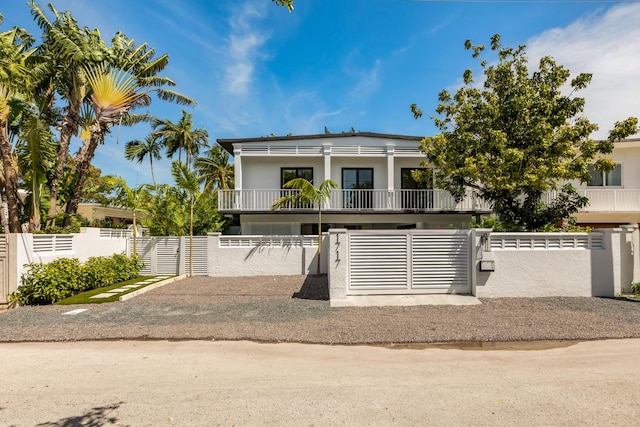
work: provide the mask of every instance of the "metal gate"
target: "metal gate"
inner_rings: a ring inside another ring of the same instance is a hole
[[[192,241],[193,251],[193,275],[208,275],[208,240],[207,236],[194,236]],[[186,237],[184,242],[185,246],[184,270],[188,274],[190,270],[190,260],[189,237]]]
[[[471,247],[470,230],[445,231],[441,230],[405,230],[401,231],[352,231],[348,233],[349,295],[400,294],[455,293],[466,294],[471,293]]]
[[[177,275],[185,273],[189,274],[189,236],[184,236],[180,237],[174,236],[157,236],[155,237],[139,237],[136,241],[136,249],[137,253],[143,260],[145,265],[143,270],[141,270],[141,275]],[[193,269],[194,275],[208,275],[208,240],[207,236],[193,236]],[[133,239],[129,239],[129,251],[133,253]]]
[[[162,275],[174,275],[178,274],[178,270],[180,250],[180,237],[170,236],[172,237],[156,237],[157,274]]]

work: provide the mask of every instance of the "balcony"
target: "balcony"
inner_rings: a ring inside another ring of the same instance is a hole
[[[579,211],[584,212],[636,212],[640,211],[640,189],[580,189],[576,191],[582,196],[589,198],[589,204],[584,208]]]
[[[323,206],[323,211],[338,213],[355,213],[359,212],[392,213],[455,212],[489,212],[490,208],[488,204],[469,191],[464,199],[458,204],[447,191],[439,190],[332,190],[329,201]],[[219,194],[219,211],[223,213],[245,213],[270,212],[273,201],[281,197],[295,195],[299,190],[221,190]],[[316,204],[293,202],[289,205],[279,209],[279,212],[296,211],[294,212],[317,211]]]

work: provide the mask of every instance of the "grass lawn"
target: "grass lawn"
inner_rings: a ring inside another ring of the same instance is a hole
[[[152,279],[157,276],[140,276],[140,277],[128,280],[128,281],[118,283],[110,286],[98,288],[75,295],[57,302],[54,304],[59,305],[86,304],[97,304],[117,301],[120,296],[136,291],[157,282],[145,284],[139,287],[130,289],[124,292],[116,293],[111,297],[105,298],[91,298],[92,296],[128,285],[147,280]]]

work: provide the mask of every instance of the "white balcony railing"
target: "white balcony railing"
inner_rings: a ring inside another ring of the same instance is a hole
[[[580,211],[595,212],[627,212],[640,211],[640,189],[582,189],[577,190],[579,194],[589,199],[589,204]]]
[[[422,212],[463,211],[463,212],[480,211],[487,212],[491,210],[490,205],[469,191],[464,199],[458,203],[447,191],[438,190],[332,190],[329,202],[323,207],[325,211],[343,212],[364,211],[397,212],[415,211]],[[297,190],[225,190],[219,192],[219,211],[269,212],[274,201],[281,197],[295,194]],[[640,189],[577,189],[579,194],[589,199],[589,204],[579,211],[586,212],[627,212],[640,211]],[[304,204],[293,202],[279,210],[316,210],[316,206],[308,203]],[[543,198],[548,204],[557,196],[557,192],[550,192]]]
[[[322,209],[326,211],[343,212],[366,211],[395,212],[417,211],[421,212],[434,211],[490,211],[489,205],[469,191],[464,199],[460,202],[456,203],[455,199],[447,192],[442,190],[359,190],[332,190],[330,200]],[[270,211],[274,201],[281,197],[296,194],[297,190],[224,190],[219,193],[219,211],[260,212]],[[315,204],[292,202],[279,210],[317,210]]]

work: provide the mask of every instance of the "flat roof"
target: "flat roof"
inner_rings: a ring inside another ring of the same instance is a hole
[[[233,143],[284,141],[306,140],[313,139],[333,139],[338,138],[361,137],[408,140],[411,141],[421,141],[425,136],[414,136],[368,132],[345,132],[341,133],[316,134],[306,135],[266,136],[261,137],[245,138],[233,138],[227,139],[221,138],[216,141],[227,151],[233,155]]]

